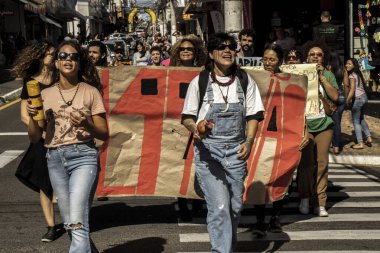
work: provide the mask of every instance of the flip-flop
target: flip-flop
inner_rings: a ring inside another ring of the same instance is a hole
[[[351,146],[351,148],[356,149],[364,149],[364,146],[359,144],[354,144],[356,145]]]

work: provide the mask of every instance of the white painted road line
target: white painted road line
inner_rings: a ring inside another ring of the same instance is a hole
[[[331,175],[331,174],[327,176],[329,177],[327,178],[332,179],[375,179],[380,180],[378,177],[371,175],[352,174],[350,175],[337,175],[335,174]]]
[[[238,242],[265,241],[297,241],[304,240],[302,241],[315,240],[380,240],[380,230],[318,230],[316,231],[287,231],[283,233],[268,233],[267,236],[260,238],[255,238],[255,236],[250,233],[242,233],[238,234]],[[209,237],[208,233],[190,233],[186,234],[180,234],[180,243],[195,242],[209,242]]]
[[[338,182],[334,181],[333,183],[329,183],[329,187],[333,186],[338,187],[380,187],[380,182]]]
[[[313,214],[305,215],[297,214],[299,215],[282,215],[280,219],[283,225],[287,223],[295,224],[300,223],[311,223],[342,222],[373,222],[380,221],[380,215],[377,213],[360,213],[338,214],[332,214],[330,213],[328,217],[319,217]],[[202,226],[206,227],[206,218],[194,218],[192,223],[179,223],[178,225],[182,227],[202,227]],[[256,223],[256,216],[243,215],[240,219],[240,224],[252,224]],[[269,220],[270,216],[266,216],[266,220]]]
[[[24,152],[23,150],[7,150],[0,154],[0,169],[6,166],[7,164],[11,162],[18,157],[18,156]]]
[[[364,191],[362,192],[327,192],[327,196],[330,197],[379,197],[380,199],[380,191],[368,192],[369,191]],[[293,197],[298,197],[298,192],[292,192],[290,196]]]
[[[2,132],[4,133],[0,133],[0,136],[25,136],[29,134],[26,132]]]

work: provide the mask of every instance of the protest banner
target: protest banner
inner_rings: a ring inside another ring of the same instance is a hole
[[[188,84],[199,72],[200,68],[166,67],[147,67],[120,66],[101,70],[104,95],[110,134],[110,139],[101,145],[101,169],[97,191],[97,195],[103,196],[107,195],[112,196],[140,195],[197,198],[201,196],[194,177],[193,150],[192,146],[186,160],[182,159],[189,135],[187,130],[180,124],[181,113]],[[294,170],[299,161],[300,155],[298,148],[303,132],[307,81],[305,76],[289,74],[270,75],[267,71],[247,70],[247,72],[258,84],[266,110],[265,119],[260,123],[258,133],[248,163],[248,175],[246,183],[246,199],[248,203],[254,200],[253,195],[258,192],[256,179],[260,178],[265,186],[265,201],[272,201],[283,197],[290,181]]]

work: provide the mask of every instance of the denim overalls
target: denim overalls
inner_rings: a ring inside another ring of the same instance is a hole
[[[246,161],[237,159],[240,146],[245,140],[245,135],[246,121],[245,116],[244,93],[237,77],[237,87],[236,91],[230,90],[230,92],[238,92],[239,103],[230,103],[228,111],[224,111],[228,105],[224,103],[213,103],[214,99],[214,95],[211,83],[208,83],[206,91],[208,101],[203,102],[211,104],[205,119],[214,121],[214,126],[209,136],[202,140],[202,142],[196,140],[194,150],[195,155],[196,175],[198,180],[206,201],[208,210],[207,219],[208,231],[212,248],[212,252],[227,253],[232,252],[237,240],[237,229],[241,212],[243,205],[244,181],[247,174]]]

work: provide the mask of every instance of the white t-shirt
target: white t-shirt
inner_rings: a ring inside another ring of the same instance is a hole
[[[247,91],[245,97],[244,105],[246,109],[246,116],[254,115],[261,111],[264,111],[264,107],[261,98],[257,85],[253,79],[248,75],[248,82]],[[182,114],[197,116],[198,115],[199,97],[199,74],[190,83],[187,92]],[[220,86],[215,83],[211,83],[213,89],[214,99],[213,103],[225,103],[223,97],[226,96],[228,89],[228,97],[227,99],[228,103],[240,103],[236,90],[237,86],[236,88],[238,78],[236,76],[236,80],[230,85],[226,87]],[[197,121],[197,124],[200,120],[204,119],[210,107],[210,104],[206,102],[203,102]],[[217,80],[223,83],[225,83],[231,79],[228,77],[224,77],[216,76]],[[203,101],[208,101],[207,93],[206,91]],[[211,77],[209,77],[209,81],[211,81]],[[222,97],[221,91],[223,93]]]

